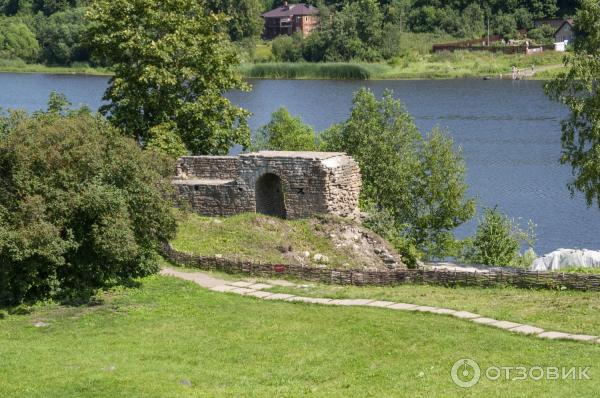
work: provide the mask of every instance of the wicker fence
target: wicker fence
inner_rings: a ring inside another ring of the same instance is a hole
[[[163,248],[165,256],[175,263],[205,270],[272,278],[284,276],[289,276],[308,281],[344,285],[370,285],[377,286],[407,284],[426,284],[448,286],[476,286],[481,287],[504,286],[513,286],[523,288],[556,289],[565,289],[585,291],[600,291],[600,275],[589,274],[547,272],[539,272],[513,269],[505,271],[501,269],[484,272],[462,272],[443,270],[406,269],[396,270],[367,270],[322,268],[300,265],[268,264],[216,257],[200,256],[179,252],[167,244]]]

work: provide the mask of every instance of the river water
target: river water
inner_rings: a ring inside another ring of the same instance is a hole
[[[271,113],[281,106],[286,106],[292,114],[300,116],[319,132],[333,123],[345,120],[349,113],[353,92],[364,86],[369,87],[379,96],[385,89],[393,89],[395,97],[401,99],[421,130],[425,132],[436,126],[444,127],[462,148],[467,164],[467,178],[471,195],[477,197],[479,206],[495,206],[512,217],[521,218],[524,226],[529,218],[536,223],[538,240],[535,249],[540,254],[562,247],[600,249],[600,211],[596,208],[587,209],[581,194],[571,198],[566,186],[570,176],[570,168],[559,164],[560,151],[560,120],[567,114],[561,106],[548,100],[544,95],[541,82],[534,81],[466,80],[370,81],[252,80],[253,90],[247,93],[234,92],[229,94],[231,100],[254,113],[249,124],[254,129],[268,122]],[[32,111],[44,108],[49,94],[53,90],[64,93],[75,106],[86,105],[97,110],[107,81],[107,77],[29,74],[0,74],[0,108],[22,108]],[[463,237],[474,232],[474,221],[458,229],[457,235]]]

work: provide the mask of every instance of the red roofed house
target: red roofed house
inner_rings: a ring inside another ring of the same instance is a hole
[[[288,4],[286,0],[283,5],[261,15],[263,16],[265,23],[264,38],[271,39],[279,35],[290,35],[296,32],[301,32],[303,37],[307,37],[312,31],[318,27],[319,21],[318,16],[319,10],[314,6],[302,3],[294,4]]]

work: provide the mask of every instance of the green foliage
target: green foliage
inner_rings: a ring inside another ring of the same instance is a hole
[[[572,166],[574,178],[569,184],[572,195],[577,191],[583,192],[589,207],[596,201],[600,209],[600,94],[598,87],[600,72],[600,4],[594,0],[583,0],[575,19],[575,26],[577,37],[575,41],[574,54],[566,56],[565,63],[569,70],[562,73],[545,87],[550,97],[566,105],[570,111],[570,116],[562,122],[562,146],[563,150],[561,162]]]
[[[491,265],[498,266],[524,265],[528,266],[532,261],[532,251],[528,251],[524,256],[519,255],[522,244],[526,244],[531,248],[535,242],[534,226],[530,221],[527,230],[522,230],[516,222],[500,212],[495,208],[485,208],[483,217],[479,221],[475,236],[467,241],[465,245],[462,261],[473,264]]]
[[[77,6],[78,0],[33,0],[31,8],[33,13],[42,12],[46,15],[52,15],[52,14],[65,11],[70,8]]]
[[[306,51],[311,54],[310,61],[348,61],[354,59],[359,59],[367,61],[373,61],[381,59],[380,47],[382,38],[383,14],[376,0],[359,0],[350,3],[346,3],[340,12],[336,13],[331,20],[322,22],[321,34],[307,43],[309,47]],[[320,52],[311,46],[321,48]],[[317,59],[318,55],[324,58]]]
[[[151,138],[150,132],[159,125],[163,133],[167,127],[182,140],[187,150],[195,154],[226,154],[232,145],[248,146],[250,135],[247,123],[248,112],[232,104],[223,94],[229,90],[248,88],[234,70],[238,60],[235,49],[224,32],[226,20],[222,15],[206,14],[202,4],[185,0],[168,0],[157,8],[152,0],[99,0],[93,4],[88,14],[91,25],[88,33],[93,47],[99,57],[107,60],[114,68],[115,73],[104,96],[110,103],[100,109],[113,124],[143,143],[147,143]]]
[[[537,28],[529,30],[527,36],[533,40],[537,43],[550,43],[554,42],[555,37],[554,36],[556,29],[550,25],[545,24]]]
[[[228,32],[232,41],[241,41],[245,39],[256,39],[262,34],[264,23],[261,17],[262,5],[260,0],[207,0],[206,5],[207,9],[216,14],[225,14],[228,18],[226,23]]]
[[[494,32],[499,34],[509,39],[515,38],[516,36],[518,26],[515,19],[512,15],[501,12],[496,14],[493,21],[494,28]]]
[[[282,35],[275,38],[271,43],[273,57],[274,57],[276,61],[289,62],[296,62],[302,60],[302,35],[298,33],[291,36]]]
[[[177,158],[188,154],[185,145],[180,136],[176,134],[176,125],[171,120],[158,125],[151,128],[149,132],[148,142],[146,146],[147,149],[151,149],[159,151],[173,158]]]
[[[0,16],[0,57],[5,58],[19,58],[28,61],[35,61],[38,57],[40,51],[40,47],[33,32],[22,22],[15,18],[6,18]]]
[[[484,33],[486,20],[489,15],[493,33],[513,35],[517,29],[531,28],[535,19],[551,18],[556,16],[560,11],[560,15],[564,15],[569,12],[571,5],[562,3],[560,10],[555,0],[514,0],[508,1],[486,0],[478,2],[455,0],[444,1],[434,0],[415,0],[408,17],[408,24],[414,32],[432,32],[441,31],[463,37],[480,37]]]
[[[410,242],[429,257],[442,257],[453,244],[452,230],[472,217],[474,213],[474,201],[465,199],[467,187],[464,181],[465,168],[462,156],[455,149],[451,139],[436,129],[424,139],[401,103],[393,98],[391,92],[386,92],[381,101],[377,100],[371,91],[363,89],[355,94],[350,118],[344,123],[334,126],[321,134],[324,150],[343,151],[354,157],[360,165],[363,179],[362,198],[363,204],[369,203],[378,209],[388,211],[394,219],[396,228]]]
[[[362,206],[367,215],[366,219],[364,220],[363,224],[384,238],[393,245],[402,256],[402,261],[410,268],[416,268],[419,260],[424,254],[416,247],[413,239],[403,234],[403,230],[399,228],[393,215],[386,209],[379,208],[372,203],[367,202]]]
[[[42,59],[47,63],[53,65],[68,65],[74,62],[80,62],[89,60],[89,51],[87,47],[83,42],[84,38],[84,34],[87,28],[87,23],[84,16],[85,12],[84,8],[74,8],[52,14],[49,18],[36,19],[37,27],[37,34],[39,42],[42,48]]]
[[[310,126],[302,122],[301,117],[292,117],[285,107],[281,107],[272,114],[271,121],[266,125],[261,127],[257,132],[252,145],[252,150],[259,150],[263,149],[270,150],[297,151],[315,151],[317,148],[315,132]]]
[[[123,137],[103,119],[92,115],[87,111],[66,111],[64,98],[54,94],[48,112],[13,119],[5,137],[0,142],[0,257],[0,304],[10,304],[52,298],[84,297],[95,289],[123,279],[147,275],[157,270],[155,253],[161,242],[172,237],[175,231],[175,222],[171,212],[169,197],[171,190],[168,178],[172,163],[150,151],[142,151],[133,140]]]

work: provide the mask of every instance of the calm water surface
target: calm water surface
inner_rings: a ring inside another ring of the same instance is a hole
[[[570,168],[557,163],[560,153],[560,132],[559,121],[567,114],[558,104],[551,102],[544,96],[541,82],[529,81],[516,82],[508,81],[459,80],[435,81],[383,81],[363,82],[341,81],[289,81],[261,80],[252,82],[254,91],[247,93],[230,93],[230,99],[254,113],[249,124],[254,129],[268,122],[271,113],[281,106],[285,106],[294,114],[300,116],[317,130],[323,130],[333,123],[345,120],[348,116],[353,92],[363,86],[371,87],[379,96],[385,89],[392,89],[396,97],[402,100],[422,131],[427,131],[436,126],[447,129],[464,152],[467,163],[470,194],[477,197],[480,206],[496,206],[513,218],[532,219],[538,226],[536,252],[545,253],[560,247],[600,249],[600,212],[595,208],[587,209],[581,196],[571,198],[565,186],[570,177]],[[44,108],[49,93],[53,90],[65,93],[74,105],[87,105],[94,109],[100,106],[107,77],[67,76],[27,74],[0,74],[0,108],[23,108],[31,111]],[[475,222],[459,228],[458,235],[463,236],[474,232]]]

